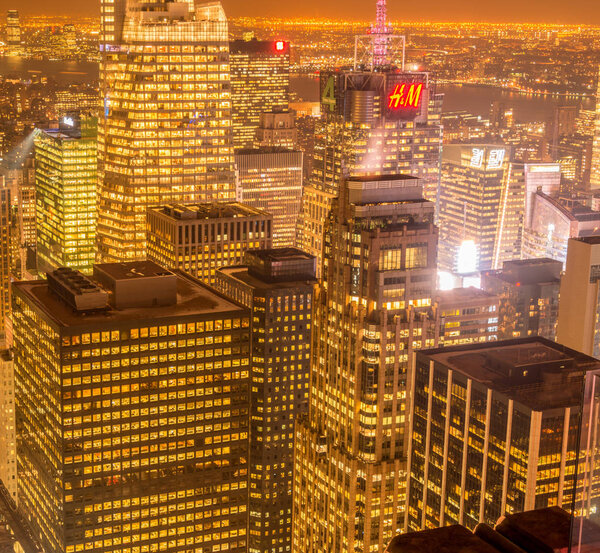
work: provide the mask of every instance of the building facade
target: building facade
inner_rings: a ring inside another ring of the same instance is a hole
[[[0,344],[4,344],[7,338],[7,327],[11,310],[11,303],[10,299],[11,289],[11,230],[14,223],[10,189],[5,186],[3,181],[0,177]]]
[[[439,347],[443,347],[498,340],[498,319],[499,297],[494,294],[472,287],[435,292],[434,315],[438,332],[436,343]]]
[[[317,256],[319,272],[322,253],[323,228],[328,215],[332,199],[338,195],[341,179],[347,175],[379,175],[409,174],[420,178],[423,184],[424,196],[427,200],[436,201],[439,185],[442,134],[440,120],[443,95],[436,94],[435,87],[428,74],[394,70],[378,72],[347,71],[325,72],[321,74],[321,118],[315,123],[315,140],[312,173],[305,188],[298,232],[298,247]]]
[[[560,284],[560,297],[556,340],[566,346],[596,357],[600,356],[600,236],[582,238],[574,238],[569,240],[566,268]]]
[[[562,262],[547,258],[507,261],[499,271],[486,271],[481,274],[481,288],[486,291],[499,297],[498,322],[498,339],[502,340],[538,336],[551,340],[555,340],[561,281]]]
[[[590,177],[589,188],[594,191],[600,189],[600,71],[597,85],[596,98],[595,115],[593,135],[592,152],[590,171]]]
[[[149,261],[136,263],[95,265],[93,279],[64,267],[48,274],[48,281],[25,281],[14,284],[14,360],[19,504],[45,549],[56,553],[150,551],[186,552],[203,548],[247,552],[247,504],[249,313],[189,276],[171,272]]]
[[[235,149],[253,148],[257,130],[260,125],[262,113],[288,109],[289,97],[289,77],[290,43],[282,40],[262,41],[253,39],[249,40],[235,40],[230,43],[232,111],[232,120]]]
[[[90,274],[95,259],[97,180],[97,119],[89,116],[66,116],[61,120],[59,128],[43,130],[38,133],[35,141],[36,190],[37,265],[39,272],[65,266]]]
[[[439,263],[440,269],[453,273],[471,272],[493,268],[500,225],[501,203],[508,164],[509,152],[504,146],[486,145],[458,145],[452,144],[444,146],[442,169],[442,185],[439,197],[440,253]],[[474,250],[469,256],[468,267],[465,267],[465,248],[468,244]]]
[[[107,262],[142,259],[146,258],[146,215],[148,207],[170,203],[192,203],[235,199],[231,118],[231,92],[229,86],[229,50],[227,18],[219,2],[195,4],[182,0],[172,2],[160,0],[150,10],[147,3],[127,3],[126,10],[124,0],[106,0],[103,4],[103,25],[106,43],[101,43],[100,84],[104,114],[99,123],[99,154],[98,257]]]
[[[431,350],[417,353],[412,380],[413,396],[407,506],[407,528],[412,531],[461,523],[472,530],[479,523],[494,524],[501,516],[533,509],[555,506],[571,509],[577,491],[582,492],[576,477],[584,372],[600,368],[600,361],[545,339],[531,338]]]
[[[302,199],[303,181],[303,153],[298,150],[287,150],[280,147],[263,147],[257,149],[239,150],[235,156],[238,179],[238,200],[246,205],[269,212],[273,217],[273,247],[291,247],[295,245],[297,222]]]
[[[251,375],[249,484],[249,528],[248,541],[250,553],[278,553],[290,551],[292,534],[292,508],[294,437],[295,422],[300,417],[307,414],[310,377],[313,298],[315,285],[316,258],[292,247],[269,250],[256,250],[246,253],[244,261],[247,266],[227,267],[217,271],[216,288],[229,297],[242,303],[251,310],[252,321],[251,328]]]
[[[296,119],[295,112],[290,110],[283,111],[261,112],[259,125],[256,131],[256,136],[254,142],[254,146],[259,148],[264,146],[271,147],[281,147],[289,149],[296,149],[298,146],[298,130],[296,127]]]
[[[148,258],[165,267],[177,268],[212,285],[215,281],[215,273],[218,268],[242,263],[245,251],[249,249],[266,249],[272,247],[273,229],[272,216],[265,211],[234,202],[224,202],[192,205],[169,205],[151,208],[148,213]]]
[[[436,277],[437,229],[433,223],[434,205],[422,199],[422,188],[416,177],[396,176],[350,177],[343,182],[326,225],[323,276],[315,303],[309,415],[297,424],[295,445],[293,553],[307,551],[337,553],[382,550],[394,534],[404,528],[407,437],[405,433],[408,359],[416,349],[434,346],[434,331],[429,319]]]
[[[0,422],[0,478],[15,503],[17,499],[17,473],[16,450],[15,415],[14,380],[14,369],[12,352],[7,349],[5,350],[0,350]]]

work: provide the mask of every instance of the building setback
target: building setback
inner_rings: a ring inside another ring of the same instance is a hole
[[[102,26],[100,76],[100,91],[103,102],[103,116],[99,122],[99,169],[97,245],[99,259],[105,263],[146,259],[146,215],[149,207],[171,203],[191,203],[235,200],[231,114],[228,23],[220,2],[197,3],[180,0],[158,0],[149,8],[147,3],[107,0],[102,3]]]
[[[481,288],[500,297],[498,316],[498,339],[523,338],[533,336],[541,336],[551,340],[555,339],[562,265],[560,261],[546,258],[506,261],[501,270],[481,272]]]
[[[228,267],[217,271],[215,285],[222,293],[242,303],[251,310],[251,352],[250,456],[249,461],[250,486],[249,493],[249,531],[248,540],[250,553],[289,551],[291,546],[292,528],[293,450],[295,421],[308,413],[308,395],[310,376],[313,297],[315,284],[315,257],[293,248],[248,251],[244,259],[246,266]]]
[[[214,283],[215,271],[220,267],[242,263],[244,252],[249,249],[263,249],[272,247],[273,217],[265,211],[237,203],[230,202],[188,205],[167,205],[150,209],[148,213],[148,258],[165,267],[178,268],[210,284]]]
[[[417,353],[412,373],[411,444],[408,466],[407,530],[417,530],[460,523],[472,529],[479,523],[493,524],[503,515],[542,507],[561,506],[570,509],[574,500],[582,399],[585,372],[600,369],[600,361],[540,337],[530,338],[431,350]]]
[[[293,552],[326,551],[330,553],[381,551],[394,534],[403,528],[406,485],[406,379],[408,359],[416,349],[433,346],[434,325],[428,320],[433,297],[436,277],[437,229],[433,223],[434,205],[422,198],[422,187],[418,178],[404,175],[349,177],[342,184],[339,198],[334,200],[324,235],[323,277],[315,303],[315,312],[309,416],[300,420],[296,426],[294,482],[294,505]]]
[[[15,399],[18,443],[18,502],[46,551],[55,553],[149,551],[185,552],[197,548],[246,553],[247,507],[249,310],[234,304],[186,274],[169,271],[151,262],[95,265],[93,279],[63,267],[48,274],[48,281],[22,281],[13,286]]]

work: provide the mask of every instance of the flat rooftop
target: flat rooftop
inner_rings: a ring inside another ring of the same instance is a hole
[[[180,204],[167,205],[150,208],[149,212],[156,212],[167,216],[174,220],[190,220],[195,219],[206,220],[226,218],[260,217],[271,218],[271,216],[268,212],[237,202],[215,202],[211,203],[188,204],[184,205]]]
[[[143,261],[138,261],[134,264],[130,263],[103,263],[96,266],[116,281],[123,280],[141,279],[162,276],[173,275],[173,272],[165,268],[152,261],[147,260]]]
[[[239,311],[241,316],[246,312],[244,308],[228,300],[215,291],[194,278],[179,271],[172,271],[176,277],[176,285],[177,301],[174,305],[127,308],[117,309],[109,306],[104,310],[96,312],[76,312],[69,305],[50,290],[45,280],[14,282],[13,287],[15,292],[26,297],[44,313],[46,317],[62,327],[97,326],[104,326],[116,323],[134,320],[154,320],[199,315],[212,315],[219,313]]]
[[[387,181],[410,180],[414,180],[418,182],[419,178],[411,175],[403,174],[388,174],[384,175],[362,175],[350,176],[346,178],[346,181],[351,182],[383,182]]]
[[[317,279],[279,280],[264,280],[249,273],[249,267],[245,265],[241,265],[237,266],[225,267],[217,270],[217,272],[235,279],[251,287],[259,289],[269,289],[274,290],[283,289],[287,289],[296,285],[311,285],[315,283]]]
[[[582,397],[584,374],[590,370],[600,370],[600,361],[591,357],[541,337],[527,338],[441,348],[418,352],[418,358],[425,358],[441,364],[510,398],[537,411],[580,405]]]

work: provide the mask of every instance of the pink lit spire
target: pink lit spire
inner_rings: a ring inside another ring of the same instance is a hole
[[[375,25],[371,26],[369,31],[373,38],[373,67],[388,65],[389,61],[387,57],[388,51],[388,44],[389,40],[388,36],[393,32],[391,25],[387,23],[387,13],[386,0],[377,0],[376,9],[376,20]]]

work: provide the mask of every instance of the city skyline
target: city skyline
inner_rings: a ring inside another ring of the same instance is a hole
[[[534,1],[524,4],[516,0],[507,0],[501,4],[499,2],[482,4],[474,0],[462,0],[449,4],[440,0],[432,0],[428,5],[426,17],[421,5],[408,5],[398,2],[391,2],[388,7],[389,19],[394,22],[429,21],[435,22],[522,23],[600,25],[600,8],[590,0],[576,0],[570,3]],[[242,0],[223,0],[222,4],[228,17],[315,18],[328,18],[345,21],[369,22],[373,19],[371,3],[357,0],[341,3],[334,2],[326,3],[311,0],[301,3],[292,3],[282,4],[274,0],[259,0],[252,3],[252,10],[248,9],[248,4]],[[46,15],[53,16],[71,16],[75,18],[85,16],[93,16],[99,12],[99,8],[95,0],[86,0],[82,3],[75,0],[64,0],[51,9],[41,0],[27,0],[18,4],[19,12],[26,16]],[[15,8],[15,4],[10,0],[0,0],[0,12]]]

